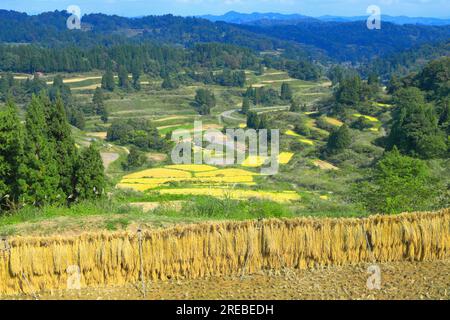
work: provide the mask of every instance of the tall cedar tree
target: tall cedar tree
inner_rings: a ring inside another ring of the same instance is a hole
[[[281,87],[281,99],[284,101],[290,101],[293,97],[293,95],[291,87],[288,83],[283,83]]]
[[[248,113],[250,110],[250,102],[248,97],[244,97],[241,111],[242,114],[248,114]]]
[[[62,192],[59,188],[60,184],[58,165],[54,157],[55,147],[54,142],[48,140],[48,132],[44,110],[45,106],[42,99],[33,95],[31,102],[27,108],[25,129],[24,150],[24,161],[20,171],[21,177],[20,181],[21,195],[24,202],[39,206],[63,201]]]
[[[101,88],[97,88],[95,89],[92,101],[94,108],[96,114],[100,114],[99,111],[100,110],[104,107],[104,99],[103,92]]]
[[[76,179],[75,183],[76,195],[77,199],[93,199],[101,197],[104,191],[106,185],[104,173],[104,168],[101,156],[98,150],[95,146],[92,145],[88,148],[82,150],[76,165]]]
[[[132,85],[134,89],[138,91],[141,90],[141,85],[140,81],[141,71],[137,64],[134,64],[132,70]]]
[[[19,197],[19,184],[18,186],[20,164],[22,163],[23,151],[23,132],[21,124],[17,114],[16,106],[12,102],[8,102],[6,107],[0,109],[0,211],[9,202],[17,202]]]
[[[65,199],[73,198],[74,188],[74,171],[78,155],[74,139],[72,138],[71,129],[67,119],[62,99],[58,97],[55,103],[50,105],[49,117],[47,118],[48,136],[49,141],[54,147],[53,154],[57,164],[60,178],[60,183],[59,188],[65,193]]]
[[[104,89],[110,91],[114,91],[115,87],[115,84],[114,75],[111,69],[107,69],[105,73],[102,78],[102,89]]]
[[[129,89],[130,85],[128,76],[128,72],[126,68],[124,66],[120,66],[118,72],[119,87],[126,90]]]
[[[109,115],[108,111],[104,102],[104,97],[103,92],[101,88],[97,88],[94,93],[92,101],[94,108],[95,114],[100,115],[103,122],[106,123],[108,122]]]

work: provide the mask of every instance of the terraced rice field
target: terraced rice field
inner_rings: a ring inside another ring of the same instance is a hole
[[[157,188],[162,187],[174,182],[188,185],[203,186],[226,186],[238,184],[245,185],[255,185],[254,177],[258,174],[241,169],[219,169],[213,166],[201,165],[174,165],[162,168],[145,170],[125,176],[117,186],[118,188],[127,189],[132,189],[140,191],[144,191]]]
[[[338,126],[339,127],[343,125],[343,122],[337,119],[329,117],[325,117],[325,120],[330,124],[334,126]]]
[[[363,117],[372,122],[378,122],[380,121],[376,118],[371,116],[359,114],[353,114],[354,117],[358,118]]]
[[[287,165],[292,159],[294,155],[294,153],[287,152],[283,152],[279,155],[279,159],[278,159],[280,164]]]
[[[284,133],[289,136],[294,137],[301,138],[297,140],[305,145],[314,146],[315,144],[314,140],[308,139],[304,137],[299,134],[298,134],[292,130],[288,130]]]
[[[273,192],[267,191],[251,190],[241,189],[209,188],[184,188],[182,189],[162,189],[154,192],[156,192],[162,195],[189,195],[210,196],[218,198],[229,198],[239,200],[245,200],[253,198],[258,199],[262,199],[269,200],[281,203],[292,201],[298,201],[302,199],[296,192],[292,191]]]
[[[257,186],[255,179],[260,174],[248,170],[237,168],[230,168],[220,169],[217,167],[206,165],[170,165],[163,168],[150,169],[130,174],[124,177],[116,187],[122,189],[130,189],[143,192],[156,192],[160,194],[181,195],[192,195],[211,196],[220,198],[245,199],[253,198],[273,200],[279,202],[295,201],[300,200],[300,196],[295,192],[290,191],[274,192],[268,191],[250,190],[235,188],[237,185],[242,186]],[[295,154],[285,152],[281,154],[279,159],[280,163],[285,164],[289,163]],[[175,182],[178,186],[172,186]],[[179,187],[180,184],[185,187]]]

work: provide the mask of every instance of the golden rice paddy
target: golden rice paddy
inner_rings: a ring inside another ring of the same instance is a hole
[[[335,126],[339,126],[339,127],[343,125],[343,122],[337,119],[329,117],[325,117],[325,121],[329,123],[331,125]]]
[[[171,169],[165,168],[158,168],[156,169],[150,169],[138,172],[125,176],[124,175],[124,179],[129,179],[152,178],[189,178],[193,175],[189,172],[180,170],[176,170],[175,168]]]
[[[353,116],[358,118],[363,117],[372,122],[379,122],[379,120],[377,118],[370,116],[359,114],[353,114]]]
[[[305,139],[301,138],[303,139],[299,139],[300,142],[307,145],[313,146],[315,145],[314,141],[313,141],[309,139]]]
[[[297,137],[301,137],[302,136],[298,134],[292,130],[287,130],[285,133],[286,135],[291,136]]]
[[[287,130],[285,133],[286,135],[294,137],[301,138],[298,141],[302,143],[307,145],[314,146],[315,144],[315,142],[314,141],[303,137],[299,134],[295,132],[292,130]]]
[[[226,186],[238,184],[250,185],[255,185],[254,178],[252,178],[258,174],[241,169],[219,169],[215,167],[206,165],[171,165],[164,168],[150,169],[138,172],[125,176],[117,186],[119,189],[132,189],[138,191],[145,191],[168,185],[171,183],[180,183],[199,186]]]
[[[237,200],[245,200],[253,198],[258,199],[263,199],[283,203],[283,202],[296,201],[300,200],[302,198],[296,192],[292,191],[275,192],[238,189],[210,188],[185,188],[181,189],[164,189],[156,191],[160,194],[165,195],[189,195],[210,196],[218,198],[229,198]]]
[[[293,201],[300,200],[300,196],[295,192],[291,191],[281,192],[274,192],[254,190],[240,190],[230,189],[230,186],[242,185],[249,186],[253,186],[258,185],[253,178],[260,174],[245,169],[233,168],[220,169],[216,167],[207,165],[170,165],[163,168],[148,169],[125,176],[116,187],[120,189],[129,189],[142,192],[148,191],[159,192],[163,194],[186,195],[206,195],[220,198],[228,196],[234,199],[247,199],[251,198],[266,199],[281,202]],[[281,154],[279,159],[281,164],[287,164],[292,158],[294,154],[286,152]],[[253,166],[252,162],[257,160],[249,160],[247,165]],[[160,190],[154,190],[162,187],[174,187]],[[184,185],[185,187],[174,186],[173,183]],[[263,162],[259,159],[261,166]]]
[[[286,152],[282,152],[279,156],[279,163],[285,165],[289,163],[292,159],[294,155],[294,153]]]
[[[267,161],[268,157],[262,156],[249,156],[248,158],[244,160],[245,161],[241,164],[244,168],[245,167],[255,168],[263,166],[266,161]]]
[[[201,172],[217,170],[217,168],[213,166],[201,164],[190,164],[188,165],[172,165],[166,166],[166,168],[180,170],[192,172]]]

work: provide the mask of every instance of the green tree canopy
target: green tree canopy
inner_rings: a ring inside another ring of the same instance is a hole
[[[339,129],[335,129],[330,135],[327,144],[326,149],[326,153],[329,155],[333,155],[338,154],[345,150],[345,149],[349,147],[352,141],[350,130],[346,124],[343,124]]]
[[[382,159],[377,163],[375,168],[369,173],[368,180],[361,183],[357,187],[361,200],[368,210],[373,213],[383,213],[392,214],[410,211],[421,210],[428,210],[427,204],[434,198],[436,189],[431,177],[429,169],[425,163],[421,160],[401,155],[398,149],[394,148],[391,152],[386,152]]]
[[[19,171],[23,158],[23,130],[17,114],[17,108],[10,100],[5,107],[0,107],[0,210],[9,203],[18,201],[19,195]]]
[[[75,187],[77,199],[93,199],[101,197],[104,193],[106,185],[103,162],[98,150],[93,144],[91,146],[82,150],[76,165]]]
[[[398,90],[394,98],[396,107],[393,113],[393,121],[390,133],[387,139],[387,149],[391,150],[396,146],[403,154],[420,157],[424,159],[434,158],[443,156],[446,152],[447,148],[445,136],[438,126],[438,119],[434,107],[430,104],[426,103],[422,92],[418,88],[411,87]]]
[[[57,163],[54,156],[55,145],[53,140],[49,141],[48,136],[48,131],[44,109],[45,105],[42,97],[33,96],[30,104],[27,109],[25,127],[24,152],[24,161],[21,167],[21,177],[20,184],[23,200],[24,202],[39,206],[52,203],[64,201],[62,189],[59,189],[60,184],[60,180]]]

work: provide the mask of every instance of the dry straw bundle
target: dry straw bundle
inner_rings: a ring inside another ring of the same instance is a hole
[[[323,219],[305,218],[282,220],[211,223],[144,232],[142,245],[145,279],[152,280],[178,279],[241,274],[243,268],[249,274],[263,269],[308,268],[323,266],[353,264],[375,260],[382,262],[411,260],[416,261],[442,260],[450,257],[450,209],[438,212],[414,213],[392,216],[375,216],[365,219]],[[13,294],[54,289],[66,289],[69,270],[80,268],[82,286],[120,285],[139,282],[140,260],[137,234],[123,233],[109,234],[87,234],[75,237],[17,238],[9,239],[10,249],[0,252],[0,294]]]

